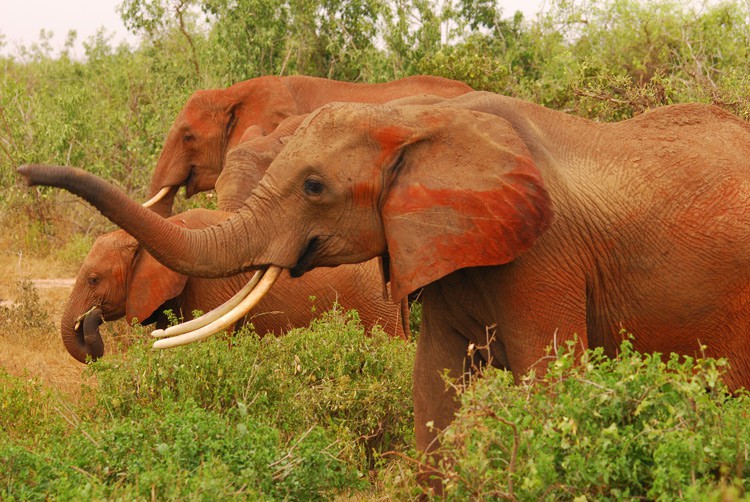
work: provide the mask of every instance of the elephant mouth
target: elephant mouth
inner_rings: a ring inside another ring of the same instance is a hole
[[[302,276],[304,273],[312,268],[313,260],[320,247],[320,240],[318,237],[314,237],[309,240],[304,250],[299,257],[297,262],[290,270],[291,277],[296,278]]]
[[[182,184],[184,185],[185,189],[185,194],[186,198],[192,197],[198,190],[197,183],[195,175],[194,168],[191,167],[190,171],[188,175]]]

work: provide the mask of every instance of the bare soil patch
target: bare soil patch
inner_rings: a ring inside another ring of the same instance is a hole
[[[84,366],[72,358],[65,349],[60,338],[60,317],[75,280],[70,277],[70,266],[50,259],[24,257],[7,250],[0,254],[0,368],[12,375],[23,378],[31,378],[74,398],[80,395]],[[39,300],[35,303],[28,298],[35,294]],[[26,291],[24,296],[24,281],[27,288],[33,288],[33,292]],[[33,322],[29,322],[29,317],[33,317]]]

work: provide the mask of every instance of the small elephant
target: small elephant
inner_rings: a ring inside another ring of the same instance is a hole
[[[472,91],[470,87],[460,82],[433,76],[412,76],[385,83],[374,84],[352,83],[307,76],[264,76],[240,82],[227,88],[196,91],[188,100],[178,115],[168,134],[148,189],[149,206],[164,217],[171,214],[174,197],[180,187],[185,185],[188,198],[196,193],[213,189],[217,179],[225,165],[225,157],[228,150],[238,144],[246,129],[253,128],[259,136],[270,134],[286,118],[311,112],[324,104],[337,101],[344,102],[382,103],[395,99],[418,94],[430,94],[445,97],[453,97]]]
[[[190,320],[195,310],[208,311],[222,304],[247,283],[253,273],[211,279],[191,277],[172,271],[157,261],[126,232],[119,230],[98,237],[81,268],[61,319],[62,338],[67,351],[78,361],[96,360],[104,354],[104,345],[99,330],[100,321],[113,321],[124,317],[129,322],[135,320],[144,325],[154,323],[161,329],[169,324],[164,310],[170,309],[179,316]],[[379,286],[381,273],[376,260],[364,263],[320,270],[294,280],[286,273],[279,278],[282,287],[275,287],[244,320],[252,322],[258,334],[272,333],[279,335],[293,328],[306,326],[315,317],[338,303],[345,310],[356,309],[368,332],[376,323],[392,336],[406,338],[400,307],[384,299],[382,290]],[[194,209],[169,218],[172,223],[187,228],[202,228],[223,220],[229,214],[201,209]]]
[[[139,206],[105,181],[77,169],[25,165],[18,169],[28,183],[58,186],[78,194],[135,237],[162,262],[181,272],[210,277],[235,273],[267,264],[289,269],[294,278],[317,267],[359,262],[381,256],[396,301],[422,287],[423,317],[417,345],[413,385],[417,448],[427,452],[436,447],[436,430],[447,427],[457,408],[454,392],[444,384],[443,374],[458,378],[474,364],[494,364],[519,377],[543,360],[546,347],[577,336],[586,347],[603,347],[606,354],[615,355],[623,327],[633,334],[636,351],[701,355],[729,358],[730,367],[724,377],[730,389],[750,388],[750,124],[716,107],[696,103],[663,107],[619,123],[596,123],[520,100],[487,93],[472,93],[428,105],[331,104],[314,111],[296,130],[238,213],[216,226],[188,231]],[[158,245],[168,235],[170,248]]]

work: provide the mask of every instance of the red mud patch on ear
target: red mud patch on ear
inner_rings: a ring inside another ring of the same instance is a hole
[[[380,147],[381,154],[378,160],[378,165],[381,165],[385,160],[389,158],[411,138],[413,134],[411,130],[400,126],[394,125],[384,127],[377,129],[372,132],[372,137]]]
[[[483,191],[473,191],[464,189],[430,188],[417,184],[399,189],[395,197],[390,197],[384,212],[392,270],[394,298],[401,298],[410,292],[461,268],[506,264],[531,247],[536,238],[547,229],[552,218],[552,211],[547,193],[537,174],[524,172],[529,164],[518,159],[517,172],[505,174],[494,189]]]

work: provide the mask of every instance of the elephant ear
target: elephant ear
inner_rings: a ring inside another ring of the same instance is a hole
[[[251,79],[234,84],[226,90],[224,105],[234,121],[231,125],[229,146],[236,145],[245,131],[252,126],[259,127],[262,135],[270,134],[285,118],[298,114],[295,98],[285,83],[284,77],[265,76]]]
[[[552,219],[551,203],[540,172],[533,162],[528,148],[509,122],[497,116],[449,107],[440,107],[421,112],[416,117],[419,127],[410,129],[390,126],[375,131],[374,138],[381,146],[386,165],[391,165],[385,172],[382,218],[388,248],[391,286],[394,301],[398,301],[410,293],[461,268],[507,264],[532,246],[537,237],[546,230]]]
[[[135,257],[126,299],[126,321],[131,322],[134,317],[138,322],[143,322],[149,317],[165,302],[178,296],[185,288],[187,276],[171,270],[159,262],[149,253],[141,247]],[[184,223],[172,218],[174,223],[184,227]]]

